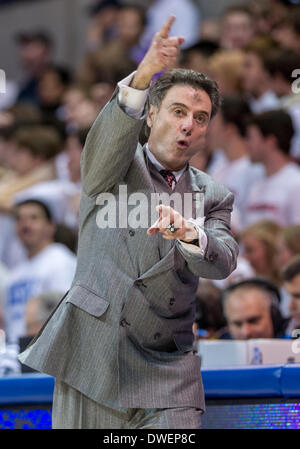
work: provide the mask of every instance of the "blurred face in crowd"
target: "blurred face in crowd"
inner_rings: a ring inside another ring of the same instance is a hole
[[[39,74],[40,70],[44,69],[45,65],[49,62],[51,56],[51,52],[50,48],[41,42],[37,40],[33,40],[20,45],[20,55],[22,63],[25,69],[26,70],[33,74]]]
[[[211,122],[208,130],[207,139],[209,146],[213,148],[214,149],[221,149],[224,143],[224,139],[226,139],[226,124],[224,121],[221,111],[220,110],[214,118],[213,118]]]
[[[42,74],[39,84],[38,89],[39,97],[43,105],[57,105],[61,102],[65,89],[65,87],[61,81],[59,75],[53,70],[49,70]]]
[[[246,45],[253,39],[255,31],[254,26],[252,19],[248,14],[241,12],[232,12],[224,17],[222,24],[221,35],[221,43],[223,48],[230,49],[237,49],[242,48]]]
[[[40,156],[33,155],[28,148],[22,146],[12,145],[11,150],[12,152],[9,159],[10,168],[15,171],[18,176],[24,176],[28,174],[32,171],[40,166],[44,161]]]
[[[284,286],[287,292],[289,293],[290,297],[289,309],[290,311],[291,317],[295,319],[297,328],[298,327],[300,327],[300,273],[297,275],[291,280],[284,283]]]
[[[261,92],[262,87],[264,88],[266,84],[269,79],[268,75],[263,65],[262,61],[256,53],[246,52],[243,63],[241,73],[241,81],[242,87],[245,91],[249,93],[255,97],[259,97]]]
[[[80,166],[80,162],[82,150],[83,149],[77,137],[73,136],[69,136],[67,139],[66,146],[66,151],[68,158],[68,167],[70,175],[71,181],[74,182],[80,182],[81,177]]]
[[[280,270],[284,265],[285,265],[289,263],[293,257],[293,253],[291,251],[288,247],[283,237],[279,236],[276,247],[277,251],[276,258],[276,262]]]
[[[144,28],[139,12],[133,8],[124,8],[126,9],[121,9],[118,15],[118,19],[117,24],[118,26],[119,36],[123,43],[129,45],[135,45],[138,41],[142,33]]]
[[[205,91],[185,85],[174,85],[168,90],[159,107],[151,105],[149,114],[147,118],[147,123],[150,128],[150,133],[148,144],[150,150],[161,164],[166,168],[172,170],[181,170],[191,158],[204,147],[212,106],[211,101],[208,95]]]
[[[242,242],[244,249],[244,255],[254,269],[256,273],[264,273],[268,265],[267,254],[267,250],[265,244],[258,238],[254,235],[250,234],[247,234],[242,237]]]
[[[255,125],[251,125],[247,127],[246,136],[246,144],[248,153],[250,160],[254,163],[263,162],[265,153],[267,140],[262,134],[259,128]]]
[[[253,338],[274,338],[274,333],[270,309],[271,303],[271,299],[262,291],[256,288],[242,289],[237,289],[229,294],[225,301],[225,310],[224,310],[228,325],[229,331],[233,339],[243,340]]]
[[[29,203],[17,206],[16,211],[16,228],[17,234],[27,250],[30,256],[33,256],[47,245],[52,242],[55,229],[55,227],[53,223],[49,221],[42,207],[34,203]]]

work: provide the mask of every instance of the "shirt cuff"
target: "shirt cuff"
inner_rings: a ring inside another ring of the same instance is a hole
[[[118,83],[119,91],[118,98],[119,104],[127,114],[131,117],[136,119],[140,119],[145,118],[144,110],[146,102],[148,97],[149,89],[141,90],[136,89],[129,86],[136,72],[136,71],[131,74],[122,80]]]
[[[200,217],[196,219],[191,218],[186,221],[193,223],[198,232],[199,247],[197,245],[179,240],[178,241],[186,250],[193,254],[198,254],[202,256],[204,256],[206,250],[207,244],[207,236],[205,232],[202,228],[204,224],[205,217]]]

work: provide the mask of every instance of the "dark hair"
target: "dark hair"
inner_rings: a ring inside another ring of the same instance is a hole
[[[250,115],[251,111],[247,102],[243,98],[238,95],[234,95],[230,96],[227,96],[223,98],[221,105],[221,111],[224,122],[234,124],[237,128],[241,136],[245,136],[246,132],[246,127],[247,119]]]
[[[24,205],[28,205],[33,204],[40,207],[43,211],[45,216],[49,222],[53,222],[53,218],[49,207],[43,202],[39,200],[35,199],[31,198],[33,199],[29,199],[22,201],[18,202],[15,206],[16,209]]]
[[[55,128],[51,126],[35,125],[29,125],[20,127],[12,137],[18,146],[26,148],[32,155],[37,157],[41,157],[45,160],[50,160],[59,153],[62,149],[62,141],[61,137],[58,132]]]
[[[206,92],[210,98],[212,105],[212,109],[211,118],[215,116],[220,106],[221,98],[217,83],[205,75],[190,69],[177,68],[167,72],[158,78],[158,80],[154,83],[150,89],[149,98],[149,103],[155,106],[159,109],[162,102],[168,90],[175,85],[186,85],[191,86],[195,89],[202,90]]]
[[[294,128],[291,117],[286,111],[278,109],[279,110],[272,110],[250,116],[247,122],[247,126],[253,125],[259,128],[260,132],[264,137],[271,136],[276,137],[277,141],[278,148],[283,152],[288,155],[290,151],[290,146],[292,138],[294,134]]]
[[[288,82],[292,83],[294,79],[292,75],[293,70],[300,67],[300,54],[292,50],[279,48],[281,49],[275,49],[269,53],[264,63],[266,69],[269,73],[271,77],[279,74]]]
[[[279,48],[279,44],[273,39],[270,36],[266,35],[259,35],[259,36],[250,41],[243,49],[244,52],[249,53],[255,53],[262,62],[265,67],[265,62],[269,54],[269,53],[275,49]]]
[[[292,261],[287,264],[284,268],[282,272],[282,277],[283,281],[290,281],[295,277],[300,274],[300,255],[297,255],[296,257],[292,259]]]

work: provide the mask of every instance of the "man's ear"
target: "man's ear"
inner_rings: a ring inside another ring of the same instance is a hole
[[[154,115],[156,111],[156,107],[155,106],[151,104],[150,107],[150,109],[146,119],[148,127],[150,128],[152,127]]]

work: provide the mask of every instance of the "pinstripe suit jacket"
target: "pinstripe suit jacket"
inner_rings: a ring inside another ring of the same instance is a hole
[[[193,341],[192,326],[195,306],[194,299],[199,277],[218,279],[227,277],[236,266],[237,246],[230,232],[230,214],[232,209],[233,195],[223,186],[213,181],[207,174],[189,167],[176,186],[179,192],[203,192],[205,203],[205,230],[208,240],[205,256],[192,254],[177,241],[167,241],[158,234],[148,237],[144,228],[131,228],[99,229],[96,216],[101,208],[98,195],[102,192],[111,192],[117,199],[120,184],[126,184],[129,194],[138,191],[150,195],[153,190],[167,191],[168,187],[163,178],[155,176],[155,169],[148,164],[138,140],[143,121],[131,118],[119,107],[116,96],[117,91],[97,119],[89,133],[82,157],[82,172],[83,188],[79,218],[80,222],[77,269],[70,289],[28,348],[19,356],[21,361],[35,369],[52,375],[69,384],[97,402],[117,409],[189,406],[204,408],[204,402],[199,360],[192,350]],[[118,211],[113,200],[108,200],[107,207]]]

